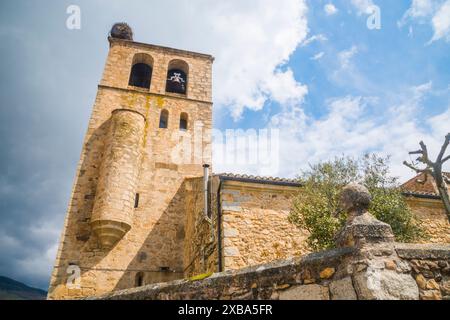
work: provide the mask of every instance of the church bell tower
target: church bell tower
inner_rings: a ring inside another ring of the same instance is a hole
[[[184,207],[182,185],[186,178],[202,177],[204,164],[211,164],[211,140],[212,118],[211,78],[213,57],[209,55],[137,42],[133,41],[133,32],[126,23],[118,23],[113,26],[108,38],[110,47],[86,134],[66,217],[48,294],[50,299],[74,298],[99,294],[149,283],[167,281],[183,277]]]

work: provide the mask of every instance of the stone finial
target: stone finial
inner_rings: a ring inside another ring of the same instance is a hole
[[[110,34],[111,38],[123,39],[132,41],[133,39],[133,32],[130,26],[126,23],[122,22],[123,23],[115,23],[111,29]]]
[[[348,219],[344,227],[336,237],[336,242],[339,247],[352,246],[360,247],[369,243],[392,242],[394,241],[394,236],[391,227],[387,224],[378,220],[369,213],[368,211],[372,198],[367,188],[359,184],[353,183],[348,185],[342,190],[341,197],[341,201],[342,209],[348,213]]]
[[[370,193],[366,187],[362,185],[355,183],[351,183],[345,187],[342,191],[341,196],[341,203],[342,209],[350,214],[354,217],[355,216],[360,215],[367,211],[370,205],[372,198]]]

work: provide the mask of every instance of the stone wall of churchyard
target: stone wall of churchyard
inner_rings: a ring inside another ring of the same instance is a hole
[[[96,298],[104,299],[236,299],[328,300],[385,299],[449,299],[449,279],[450,245],[421,245],[395,244],[393,252],[384,252],[380,247],[371,252],[384,258],[378,259],[375,255],[373,260],[361,259],[361,252],[358,248],[346,247],[320,253],[313,253],[301,258],[293,258],[238,270],[233,270],[215,274],[206,279],[196,281],[186,280],[179,280],[163,284],[156,284],[112,293]]]
[[[400,244],[397,247],[397,252],[400,258],[408,262],[411,268],[411,272],[419,287],[420,297],[421,300],[450,300],[450,256],[449,245],[440,245],[436,244],[432,245],[422,245]]]
[[[350,184],[343,189],[341,196],[342,209],[348,212],[347,221],[335,238],[337,249],[307,255],[303,257],[286,259],[237,270],[230,270],[210,276],[205,274],[206,279],[195,281],[195,278],[162,284],[149,285],[141,288],[129,289],[104,295],[99,299],[236,299],[331,300],[406,300],[449,299],[450,244],[396,244],[391,226],[376,219],[368,211],[371,200],[370,192],[362,185]],[[232,202],[236,206],[240,203]]]

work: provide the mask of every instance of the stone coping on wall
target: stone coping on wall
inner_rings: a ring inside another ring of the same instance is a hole
[[[450,244],[414,244],[396,243],[395,248],[399,257],[405,259],[409,260],[416,259],[423,260],[427,259],[432,260],[450,260]]]
[[[266,264],[214,274],[205,279],[196,281],[187,279],[174,281],[166,283],[153,284],[142,287],[122,290],[96,297],[90,297],[86,299],[125,300],[158,300],[173,299],[177,300],[202,299],[233,299],[237,300],[246,299],[273,299],[283,295],[282,291],[294,286],[309,287],[325,297],[329,297],[328,288],[320,283],[329,283],[332,276],[341,274],[339,269],[344,259],[351,256],[355,253],[355,248],[340,248],[322,252],[310,254],[305,256],[276,261]]]

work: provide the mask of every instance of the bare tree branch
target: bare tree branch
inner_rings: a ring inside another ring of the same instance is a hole
[[[405,160],[403,164],[413,170],[418,174],[426,173],[425,179],[421,182],[418,178],[416,181],[420,183],[425,183],[427,180],[427,174],[430,174],[434,179],[441,199],[444,205],[448,220],[450,221],[450,196],[447,184],[450,184],[450,178],[443,174],[442,170],[442,166],[446,161],[450,160],[450,155],[444,158],[446,150],[450,144],[450,133],[446,135],[444,143],[437,158],[436,162],[432,162],[429,158],[427,147],[423,141],[420,142],[421,150],[415,151],[409,153],[410,155],[415,154],[420,155],[417,160],[418,161],[426,165],[426,169],[421,169],[417,167],[415,163],[410,164]]]
[[[431,167],[435,164],[429,159],[427,146],[425,144],[422,140],[420,143],[420,144],[422,151],[422,157],[418,158],[418,160]]]
[[[426,171],[428,169],[420,169],[416,167],[412,164],[411,164],[406,161],[404,161],[403,164],[413,170],[417,173],[422,173]]]
[[[443,157],[450,142],[450,133],[445,137],[445,141],[441,149],[437,159],[437,162],[441,162]]]

